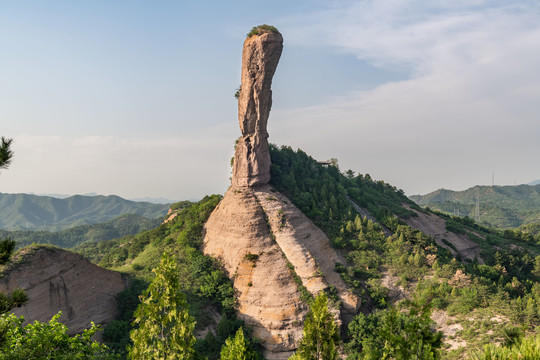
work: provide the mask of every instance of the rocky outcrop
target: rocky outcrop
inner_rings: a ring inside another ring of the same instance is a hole
[[[98,267],[76,253],[51,247],[25,248],[18,256],[17,263],[6,270],[0,280],[0,291],[9,293],[16,288],[21,288],[25,290],[29,300],[24,306],[11,310],[18,316],[24,315],[26,322],[40,321],[45,322],[50,320],[52,316],[62,310],[62,315],[59,321],[66,325],[69,329],[70,334],[76,334],[91,326],[90,321],[99,324],[106,324],[117,316],[117,310],[116,295],[127,287],[119,273]]]
[[[348,291],[344,282],[334,269],[336,262],[346,263],[332,247],[325,234],[283,195],[272,190],[268,183],[270,179],[270,158],[266,128],[271,105],[271,82],[282,51],[282,37],[278,32],[266,31],[248,38],[243,45],[242,82],[239,98],[239,119],[242,136],[237,143],[233,167],[232,185],[205,225],[203,241],[203,252],[219,259],[231,278],[238,296],[237,316],[253,328],[253,335],[261,340],[266,360],[288,359],[293,353],[302,337],[303,324],[308,308],[303,299],[310,294],[315,296],[321,291],[334,287],[341,301],[341,315],[356,313],[360,304],[358,298]],[[340,310],[334,309],[336,320],[341,323]]]
[[[283,38],[279,32],[268,31],[247,38],[244,42],[242,60],[241,83],[238,100],[238,116],[242,136],[237,142],[234,161],[232,182],[232,186],[253,186],[265,184],[270,180],[270,158],[268,144],[267,124],[272,102],[271,82],[280,58],[283,46]]]
[[[210,217],[205,226],[203,249],[205,253],[220,259],[232,279],[238,295],[238,316],[253,328],[254,336],[261,339],[265,351],[264,355],[266,359],[287,359],[297,347],[302,335],[303,321],[308,309],[307,305],[301,300],[302,293],[295,277],[300,280],[302,285],[314,296],[331,285],[335,288],[342,303],[342,316],[346,313],[355,314],[360,304],[358,298],[348,291],[344,282],[334,270],[335,262],[345,262],[330,245],[329,241],[325,234],[318,228],[282,194],[272,191],[270,185],[256,187],[231,187]]]

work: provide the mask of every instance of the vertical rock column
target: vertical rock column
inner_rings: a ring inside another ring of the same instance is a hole
[[[238,102],[239,122],[242,136],[238,141],[236,147],[233,167],[232,186],[248,187],[266,184],[270,179],[270,168],[271,162],[268,143],[267,123],[272,103],[271,83],[281,55],[283,46],[283,38],[279,32],[263,32],[262,34],[250,36],[244,41],[242,60],[241,85]]]

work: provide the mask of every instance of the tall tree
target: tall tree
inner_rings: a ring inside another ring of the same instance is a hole
[[[229,337],[226,341],[225,345],[221,348],[220,360],[257,360],[258,358],[257,354],[252,349],[250,344],[245,338],[244,333],[242,328],[239,328],[234,338]]]
[[[0,144],[0,169],[7,169],[11,162],[11,160],[13,156],[13,152],[11,149],[12,139],[8,139],[4,137],[1,137]]]
[[[184,295],[180,290],[180,284],[178,264],[171,254],[165,252],[158,267],[154,271],[156,276],[141,298],[141,302],[135,313],[135,324],[140,326],[131,332],[131,338],[134,344],[129,350],[129,356],[133,359],[145,359],[188,360],[195,358],[194,346],[196,340],[193,334],[195,323],[194,319],[189,315],[187,302]]]
[[[321,292],[314,300],[308,313],[304,324],[303,337],[294,358],[304,360],[334,360],[338,358],[337,346],[339,345],[339,338],[338,329],[333,319],[333,315],[328,311],[328,300],[325,293]]]

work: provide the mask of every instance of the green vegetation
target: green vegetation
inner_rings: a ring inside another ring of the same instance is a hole
[[[262,25],[256,26],[252,28],[252,29],[247,35],[248,38],[253,36],[256,35],[260,35],[264,33],[273,32],[277,33],[279,31],[273,26],[264,24]]]
[[[137,214],[148,219],[163,218],[170,206],[163,204],[154,204],[143,202],[138,202],[126,200],[117,196],[87,196],[77,195],[62,199],[46,196],[39,196],[27,194],[8,194],[0,193],[0,229],[15,231],[15,230],[30,231],[42,230],[47,231],[58,231],[67,229],[75,226],[102,223],[106,222],[125,214]]]
[[[125,214],[104,223],[88,225],[81,225],[56,232],[44,231],[12,231],[0,230],[0,237],[9,237],[14,240],[19,248],[33,243],[40,244],[48,244],[69,249],[86,242],[96,242],[109,240],[119,238],[127,235],[134,234],[157,227],[163,222],[161,218],[150,220],[139,215],[135,214]]]
[[[371,326],[382,318],[396,324],[401,341],[412,336],[408,331],[409,326],[427,329],[428,325],[425,313],[419,310],[417,304],[443,312],[462,325],[463,329],[456,332],[455,337],[466,343],[465,347],[450,351],[440,350],[445,359],[463,358],[468,350],[496,341],[502,341],[515,332],[513,324],[521,324],[525,333],[533,332],[540,322],[540,248],[537,243],[539,228],[531,224],[518,230],[498,231],[477,224],[471,219],[439,213],[447,222],[447,227],[453,231],[467,235],[482,248],[480,254],[484,263],[477,261],[462,262],[460,258],[454,259],[449,251],[437,245],[431,237],[409,227],[401,220],[413,215],[403,204],[425,212],[406,198],[402,192],[381,181],[373,181],[369,175],[355,175],[351,170],[341,174],[335,161],[329,166],[323,166],[300,150],[294,151],[288,147],[271,146],[272,168],[272,186],[283,193],[328,235],[333,246],[341,249],[347,260],[346,264],[336,264],[336,269],[352,290],[362,297],[362,312],[367,314],[361,322]],[[369,355],[362,344],[376,343],[380,341],[367,336],[367,332],[357,331],[354,335],[349,328],[350,345],[345,344],[352,358],[362,358]],[[404,303],[399,297],[391,298],[389,290],[382,284],[383,278],[392,279],[394,290],[398,287],[414,301]],[[431,347],[417,347],[424,358],[437,357],[438,335],[433,332]],[[375,217],[375,222],[357,213],[347,200],[347,196]],[[422,342],[427,346],[428,333],[424,332]],[[392,231],[393,236],[387,236],[384,227]],[[394,313],[394,307],[400,308],[399,314]]]
[[[304,323],[303,336],[296,354],[296,359],[309,360],[334,360],[339,358],[337,350],[340,341],[338,328],[333,319],[333,315],[328,311],[328,299],[325,293],[321,292],[314,300],[307,315]]]
[[[134,317],[134,311],[139,304],[139,296],[156,276],[151,270],[157,267],[164,252],[168,252],[176,259],[178,276],[182,280],[179,284],[180,291],[185,294],[189,313],[196,320],[195,331],[216,325],[210,309],[215,309],[222,314],[218,323],[216,336],[210,331],[205,339],[198,339],[195,345],[196,352],[201,356],[211,359],[219,359],[220,349],[228,337],[236,332],[242,324],[236,320],[234,313],[235,298],[232,284],[222,270],[218,261],[202,254],[200,250],[203,226],[210,214],[221,199],[221,196],[213,195],[180,209],[175,219],[154,229],[118,239],[94,243],[87,243],[75,248],[100,266],[122,272],[131,278],[129,288],[120,294],[118,298],[120,314],[118,319],[108,324],[104,331],[104,339],[111,348],[122,352],[129,341],[129,335]]]
[[[194,347],[196,340],[193,334],[195,323],[193,318],[189,314],[185,296],[180,290],[180,282],[178,265],[171,253],[165,253],[162,257],[159,265],[154,271],[155,277],[141,298],[141,302],[136,310],[134,323],[139,326],[130,332],[133,343],[129,350],[129,356],[133,359],[194,359]]]
[[[0,315],[0,360],[45,359],[56,359],[63,360],[74,359],[89,360],[100,359],[105,360],[116,359],[119,357],[113,353],[104,345],[91,339],[99,328],[92,323],[91,329],[83,330],[82,334],[71,337],[69,336],[67,327],[58,321],[62,313],[58,313],[47,323],[36,322],[23,326],[24,318],[9,314]]]
[[[406,311],[400,311],[393,307],[389,309],[375,312],[368,315],[358,314],[348,326],[351,340],[347,345],[350,360],[359,359],[371,360],[386,359],[420,359],[431,360],[440,358],[438,349],[442,344],[442,333],[432,331],[434,323],[431,319],[429,307],[422,307],[414,304]]]
[[[537,223],[540,216],[540,183],[539,185],[497,186],[478,186],[462,191],[454,191],[441,189],[426,195],[417,195],[409,197],[420,205],[449,214],[475,218],[477,194],[479,199],[480,224],[498,228],[515,228],[524,224]]]
[[[9,238],[4,238],[6,239],[0,240],[0,265],[2,265],[6,264],[9,260],[14,250],[16,245],[15,241]]]
[[[518,359],[523,360],[538,360],[540,357],[540,336],[531,336],[509,346],[498,346],[493,344],[489,344],[485,346],[483,351],[479,352],[472,352],[470,359],[473,360],[514,360]]]
[[[11,146],[13,141],[14,140],[6,138],[2,136],[0,142],[0,169],[7,169],[11,163],[11,162],[13,155],[13,151],[11,150]]]
[[[228,338],[224,346],[222,347],[221,352],[220,360],[257,360],[258,356],[256,352],[252,349],[250,342],[245,338],[244,333],[242,328],[239,328],[234,338]]]

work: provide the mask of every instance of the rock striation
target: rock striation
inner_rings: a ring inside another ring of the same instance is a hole
[[[266,360],[288,359],[296,349],[302,336],[303,322],[308,310],[304,297],[316,294],[331,287],[336,289],[342,305],[340,309],[333,309],[339,323],[346,316],[355,314],[360,304],[359,299],[349,291],[340,276],[333,270],[336,262],[346,262],[331,246],[328,237],[282,194],[272,190],[270,184],[270,158],[266,128],[271,105],[271,83],[282,49],[282,36],[276,32],[265,32],[248,38],[243,45],[242,82],[239,98],[239,119],[242,136],[237,143],[233,167],[232,185],[205,225],[203,236],[203,252],[219,259],[233,281],[238,300],[237,315],[253,328],[253,335],[261,340]]]
[[[270,179],[270,158],[268,144],[267,124],[272,102],[272,93],[271,89],[272,79],[277,67],[283,49],[283,38],[279,32],[268,31],[249,37],[245,40],[243,48],[241,78],[241,85],[238,98],[238,116],[242,136],[238,141],[236,147],[233,167],[232,186],[254,186],[268,183]]]
[[[89,328],[92,321],[97,324],[104,324],[116,318],[117,310],[116,295],[127,287],[120,273],[104,269],[91,263],[82,256],[72,252],[52,247],[39,247],[31,250],[26,254],[22,253],[16,263],[6,270],[0,280],[0,292],[10,292],[17,288],[25,289],[29,301],[23,306],[11,311],[18,316],[24,315],[26,322],[38,321],[47,323],[52,316],[62,310],[62,317],[58,320],[67,326],[71,335],[82,332],[85,328]]]

